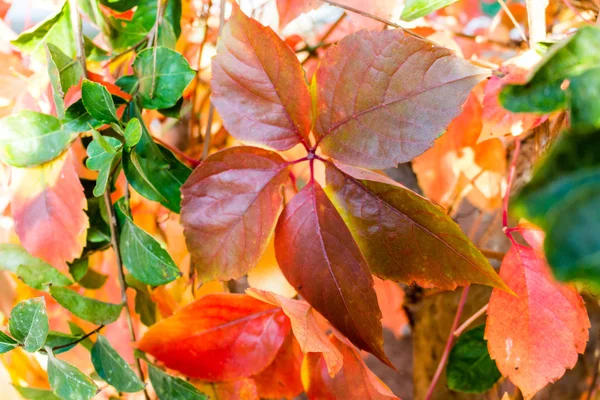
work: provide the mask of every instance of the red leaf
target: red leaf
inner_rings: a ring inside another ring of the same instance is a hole
[[[212,63],[212,101],[223,119],[224,124],[229,133],[243,142],[265,145],[278,150],[286,150],[301,142],[307,143],[311,124],[311,99],[302,68],[294,52],[269,28],[246,16],[236,5],[232,4],[233,12],[223,31],[217,46],[217,54]]]
[[[336,45],[329,48],[322,60],[313,80],[316,118],[314,132],[325,154],[348,164],[370,168],[392,167],[401,162],[409,161],[432,146],[434,140],[461,111],[460,107],[473,87],[488,75],[487,71],[472,65],[456,56],[449,50],[403,34],[401,30],[386,30],[382,32],[371,32],[363,31],[347,36]]]
[[[229,380],[252,376],[266,368],[275,358],[290,328],[290,322],[281,309],[255,299],[246,295],[225,293],[207,295],[185,307],[172,316],[152,326],[140,341],[139,348],[160,360],[168,367],[179,371],[188,376],[211,381]]]
[[[52,161],[33,168],[22,169],[18,168],[12,168],[11,196],[12,194],[11,206],[16,232],[24,248],[33,255],[41,258],[58,268],[64,272],[68,271],[67,263],[78,257],[81,253],[86,242],[87,229],[89,225],[89,221],[85,211],[87,204],[83,189],[73,164],[71,154],[67,152],[58,158]]]
[[[301,367],[303,358],[303,354],[298,343],[291,332],[286,338],[275,360],[263,371],[253,377],[259,394],[261,398],[281,398],[292,399],[303,392],[303,388],[301,378]]]
[[[425,288],[435,287],[452,290],[459,285],[478,283],[503,289],[507,288],[485,258],[443,209],[415,193],[372,172],[339,165],[343,171],[327,163],[327,192],[337,209],[342,215],[369,264],[372,272],[383,279],[392,279],[410,284],[414,282]]]
[[[350,399],[367,399],[371,400],[398,399],[368,368],[363,361],[359,353],[353,348],[343,343],[332,334],[329,339],[343,355],[343,369],[333,377],[329,377],[324,360],[321,354],[311,353],[306,356],[303,366],[303,382],[309,399],[327,400]]]
[[[547,264],[542,255],[533,249],[515,243],[504,258],[499,274],[516,294],[516,296],[494,289],[489,303],[485,334],[490,355],[496,361],[499,371],[520,388],[526,400],[531,398],[548,383],[556,381],[565,373],[565,369],[574,368],[579,354],[584,352],[590,324],[583,301],[577,292],[571,287],[555,281]]]
[[[181,215],[181,220],[185,228],[186,241],[201,281],[217,279],[223,280],[237,278],[245,274],[256,264],[267,247],[274,230],[277,219],[283,207],[283,186],[289,175],[289,165],[277,154],[267,150],[250,147],[235,147],[213,154],[195,169],[182,188],[183,197]]]
[[[391,365],[384,353],[381,323],[381,315],[373,285],[373,280],[364,259],[344,222],[317,182],[311,180],[287,205],[276,227],[275,246],[277,260],[285,276],[298,292],[335,327],[361,349],[371,352],[383,361]]]

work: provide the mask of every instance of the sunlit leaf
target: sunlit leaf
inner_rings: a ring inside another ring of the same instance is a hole
[[[64,119],[64,98],[66,93],[72,86],[76,86],[83,75],[83,69],[80,62],[75,61],[70,57],[64,54],[59,48],[49,42],[46,46],[46,58],[48,66],[48,73],[52,85],[54,101],[58,117]]]
[[[46,263],[40,260],[34,264],[23,264],[18,266],[16,273],[19,278],[26,284],[31,287],[40,290],[47,289],[48,285],[63,286],[68,286],[73,283],[68,277],[60,273],[57,269]]]
[[[119,150],[122,145],[118,139],[111,137],[103,137],[105,145],[103,147],[98,140],[94,140],[87,146],[87,153],[88,157],[86,161],[86,165],[89,169],[98,171],[99,172],[93,192],[94,196],[98,197],[102,196],[107,189],[107,187],[111,172],[113,171],[120,158]]]
[[[132,118],[127,124],[124,133],[125,141],[127,148],[131,148],[137,144],[140,139],[142,134],[142,130],[140,122],[137,118]]]
[[[85,79],[82,84],[82,100],[85,107],[89,114],[98,121],[109,124],[118,122],[115,106],[110,92],[101,84]]]
[[[108,340],[103,335],[98,335],[97,339],[92,348],[91,353],[92,362],[96,371],[100,377],[120,392],[132,393],[140,391],[144,389],[144,384],[123,358],[117,352],[110,344]]]
[[[16,386],[15,384],[15,388],[24,399],[31,400],[60,400],[60,398],[54,395],[54,394],[51,390],[28,387]]]
[[[102,302],[91,298],[85,297],[70,289],[58,287],[50,287],[50,293],[55,300],[62,306],[78,317],[98,325],[113,323],[120,316],[122,308],[122,304],[114,304]]]
[[[34,352],[42,348],[46,340],[49,328],[48,316],[46,310],[46,304],[43,297],[39,297],[20,302],[12,310],[9,322],[9,331],[13,338],[23,345],[24,349],[29,352]]]
[[[93,380],[83,373],[73,365],[64,361],[55,358],[51,351],[48,351],[48,377],[53,393],[61,399],[78,400],[90,400],[99,390]]]
[[[459,0],[407,0],[404,6],[401,18],[405,21],[411,21],[416,19],[427,15]]]

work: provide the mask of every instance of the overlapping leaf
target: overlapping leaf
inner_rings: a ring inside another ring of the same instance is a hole
[[[186,241],[201,281],[237,278],[246,273],[256,264],[266,248],[275,228],[275,225],[283,207],[283,185],[288,178],[290,167],[280,156],[267,150],[249,147],[237,147],[219,152],[206,159],[193,173],[182,188],[182,222],[185,228]]]
[[[50,287],[50,294],[60,305],[79,317],[83,319],[98,325],[105,324],[109,324],[117,320],[121,313],[122,305],[103,302],[89,297],[85,297],[70,289],[59,287]]]
[[[372,353],[385,362],[391,365],[383,350],[383,339],[380,319],[381,315],[373,285],[373,280],[365,260],[346,225],[321,187],[313,180],[303,188],[286,206],[276,228],[275,245],[277,259],[282,271],[292,286],[318,311],[357,346]]]
[[[139,343],[140,350],[149,353],[168,367],[179,371],[189,376],[211,381],[230,380],[250,376],[256,374],[268,366],[275,358],[286,336],[290,330],[290,323],[281,309],[244,295],[232,294],[212,294],[203,297],[180,310],[170,317],[161,321],[150,328]]]
[[[232,15],[225,26],[217,47],[217,56],[213,59],[212,70],[212,100],[224,121],[224,125],[231,134],[244,142],[264,145],[279,150],[284,150],[302,142],[307,143],[311,122],[310,96],[301,65],[293,51],[269,28],[265,28],[256,21],[245,16],[235,4]]]

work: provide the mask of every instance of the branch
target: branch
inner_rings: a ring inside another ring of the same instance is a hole
[[[53,347],[52,349],[53,351],[69,347],[78,344],[92,335],[99,332],[101,329],[105,327],[105,325],[101,325],[97,327],[97,328],[74,341],[70,343],[65,344]]]
[[[467,328],[476,320],[487,311],[489,304],[490,303],[488,303],[470,317],[457,329],[453,333],[456,338],[458,338],[463,332]]]

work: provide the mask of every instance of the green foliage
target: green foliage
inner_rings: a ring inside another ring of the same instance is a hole
[[[92,362],[96,371],[101,378],[121,392],[131,393],[140,391],[144,389],[144,385],[126,362],[110,344],[104,336],[98,335],[95,343],[92,348],[91,352]]]
[[[84,334],[78,335],[74,335],[56,331],[49,331],[44,347],[48,347],[53,349],[54,354],[59,354],[70,350],[75,347],[78,343],[74,343]]]
[[[88,400],[95,396],[99,389],[90,377],[87,376],[70,363],[55,358],[50,348],[46,348],[48,355],[48,365],[47,369],[50,385],[54,394],[62,399],[75,400]]]
[[[73,283],[69,278],[61,273],[54,267],[40,260],[38,262],[19,265],[16,272],[17,276],[26,284],[34,289],[43,290],[47,289],[48,285],[63,286],[68,286]]]
[[[86,161],[86,165],[89,169],[99,171],[95,186],[93,192],[94,196],[99,197],[103,195],[107,188],[110,176],[121,158],[121,151],[122,143],[116,138],[103,136],[97,133],[94,140],[88,145],[87,150],[88,159]]]
[[[140,121],[136,118],[132,118],[127,124],[124,133],[125,143],[128,150],[135,146],[139,141],[141,137],[142,133],[142,129]]]
[[[131,275],[126,275],[125,279],[128,286],[136,291],[135,302],[135,311],[140,317],[142,323],[147,326],[150,326],[156,323],[156,304],[153,300],[147,285],[137,280]]]
[[[6,334],[4,332],[0,331],[0,354],[5,353],[17,347],[18,347],[18,342],[16,341]]]
[[[180,272],[168,253],[153,237],[139,227],[135,225],[129,214],[125,200],[123,198],[116,202],[115,209],[120,228],[120,249],[124,264],[134,277],[141,282],[154,286],[163,285],[172,281],[181,276]]]
[[[427,15],[431,13],[458,1],[459,0],[406,0],[404,8],[402,12],[401,19],[405,21],[411,21]]]
[[[58,47],[50,43],[46,44],[46,57],[48,68],[48,72],[53,90],[54,101],[59,119],[64,117],[65,112],[63,100],[67,91],[72,87],[77,85],[83,75],[83,69],[81,63],[64,54]]]
[[[149,377],[153,387],[157,394],[159,400],[169,400],[173,399],[184,400],[205,400],[209,398],[188,382],[182,379],[168,375],[158,368],[148,363]]]
[[[501,376],[496,364],[490,357],[487,347],[487,342],[484,338],[485,325],[481,325],[462,334],[452,349],[449,356],[446,375],[448,387],[453,390],[468,393],[484,393],[490,389]]]
[[[69,328],[71,332],[71,334],[76,336],[81,337],[85,335],[85,332],[78,325],[71,321],[68,321]],[[94,343],[92,341],[89,337],[79,342],[78,344],[80,344],[89,351],[91,351]]]
[[[14,385],[15,388],[24,399],[31,400],[61,400],[60,398],[56,397],[52,391],[46,389],[42,389],[27,387],[23,387]]]
[[[84,80],[82,86],[82,100],[85,107],[89,114],[98,121],[108,124],[113,123],[118,123],[118,119],[114,102],[110,93],[106,88],[106,87],[98,83],[87,80]]]
[[[124,12],[131,9],[138,4],[138,0],[99,0],[100,4],[101,4],[109,8],[119,12]]]
[[[46,340],[49,329],[49,325],[44,297],[39,297],[23,301],[17,304],[11,312],[9,323],[9,330],[12,337],[20,343],[27,352],[35,352],[42,348]]]
[[[50,287],[50,293],[59,304],[80,318],[98,325],[107,324],[111,323],[118,319],[122,309],[122,305],[103,302],[90,298],[82,296],[76,292],[67,288],[55,287]]]

